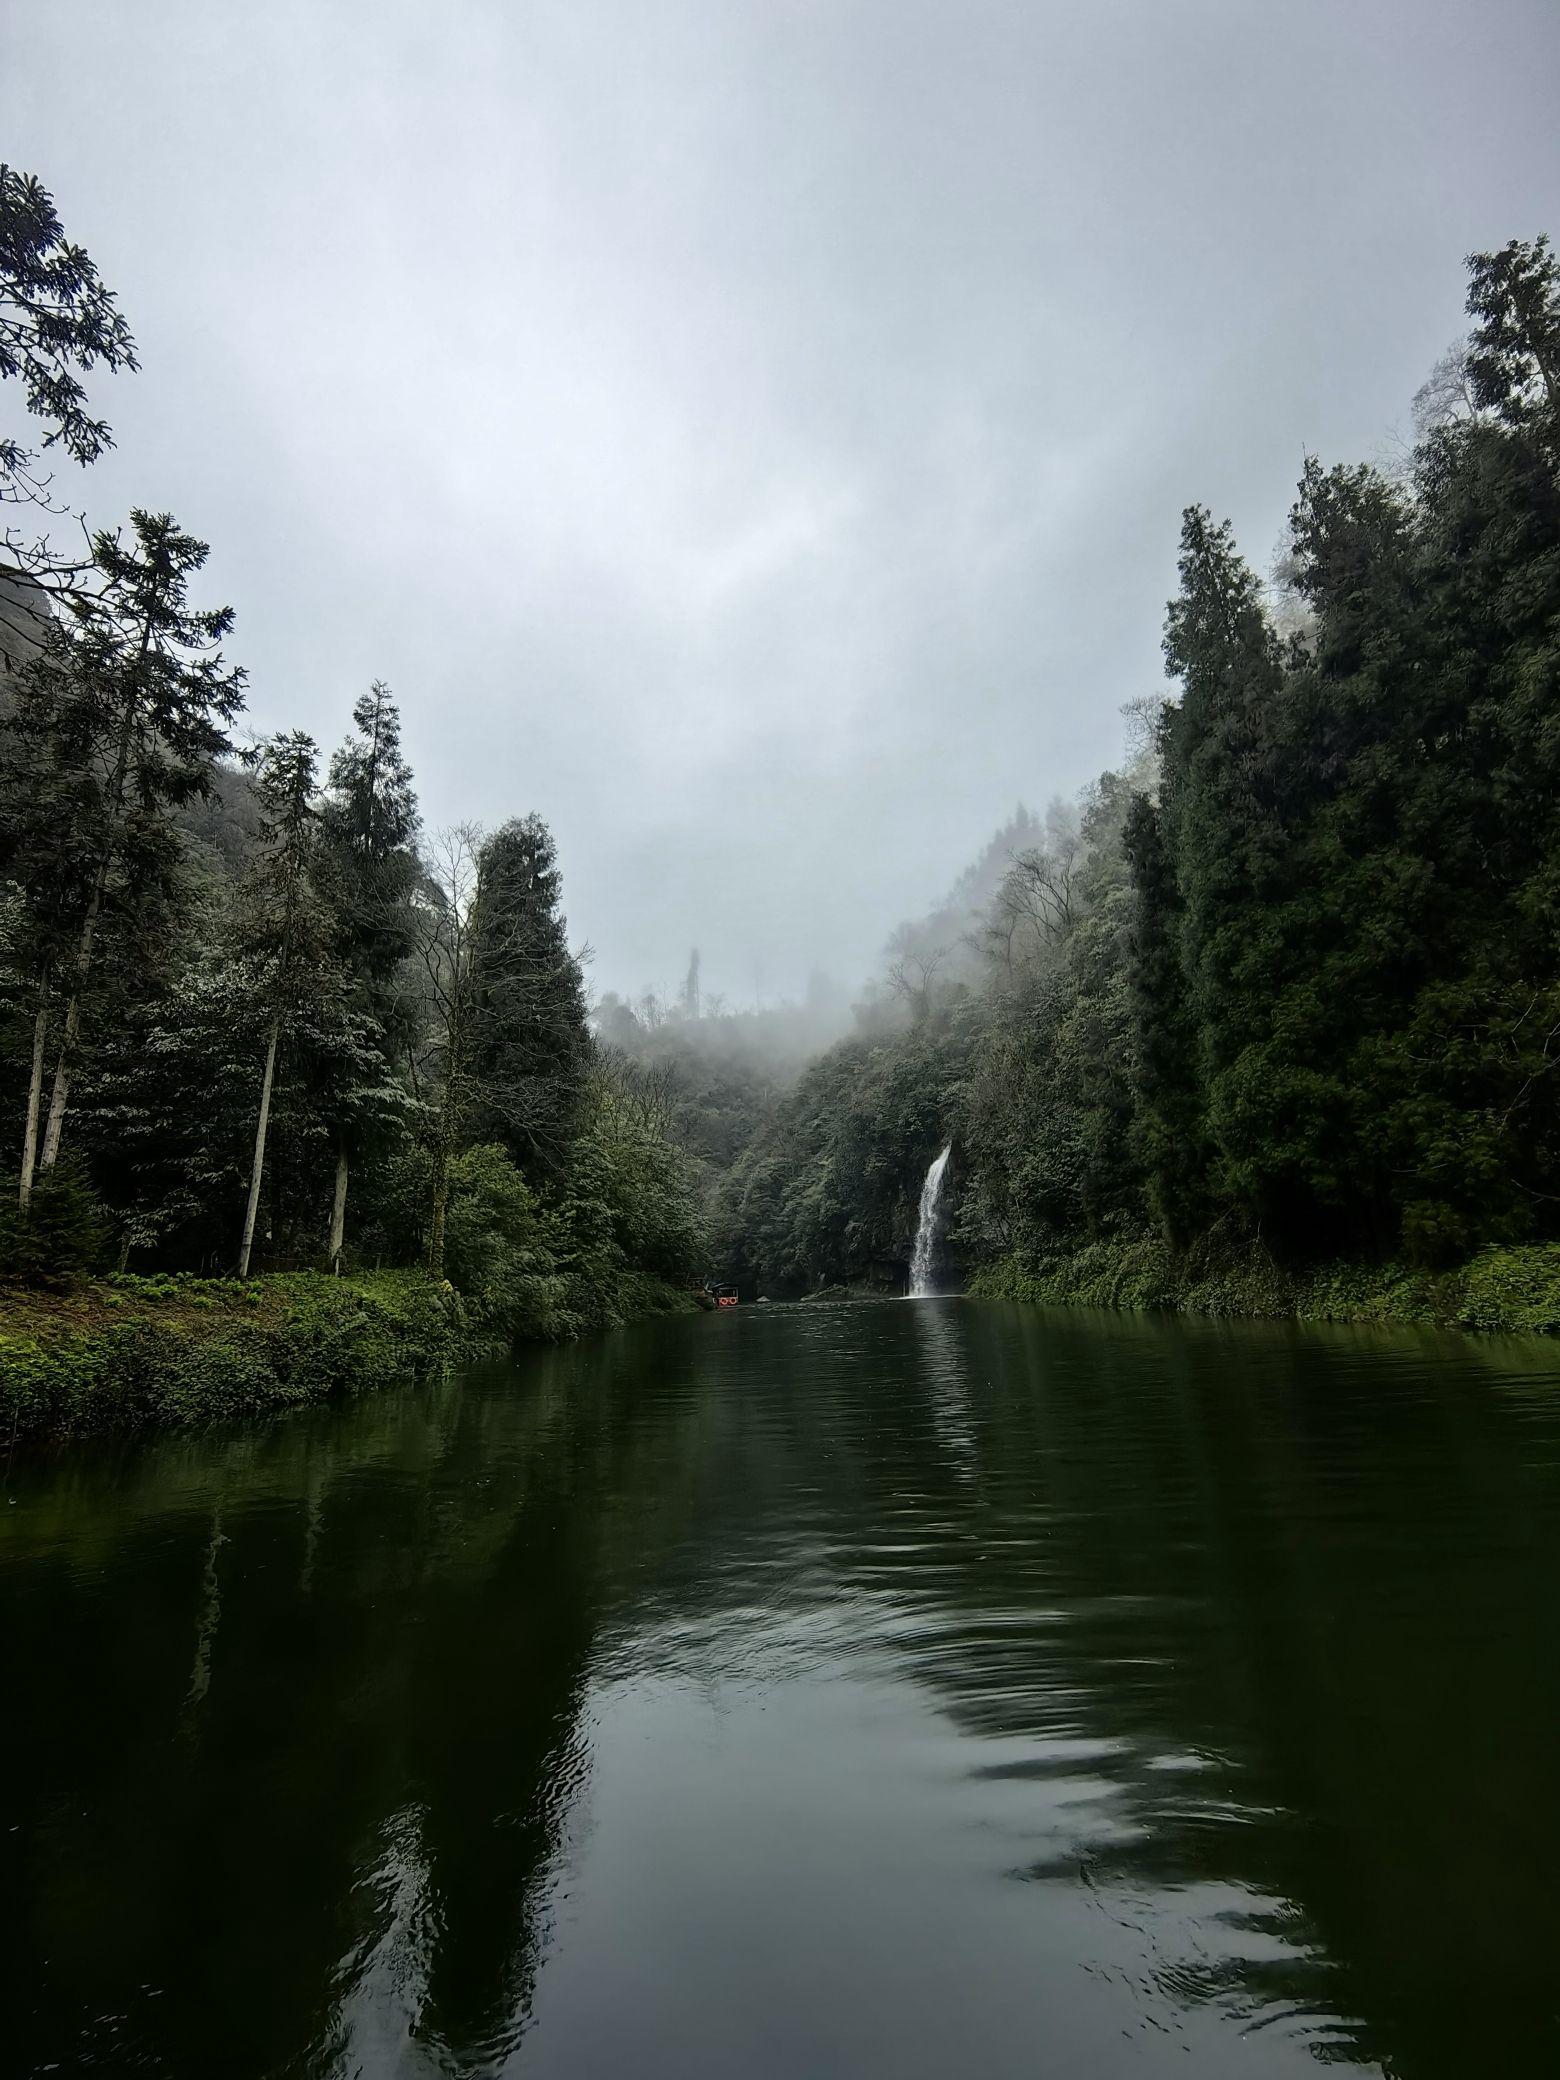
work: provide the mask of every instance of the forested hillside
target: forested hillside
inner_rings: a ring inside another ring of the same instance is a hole
[[[343,740],[327,755],[298,729],[240,748],[247,685],[228,654],[234,615],[202,594],[207,547],[168,514],[134,510],[125,526],[73,531],[52,468],[91,463],[112,437],[88,409],[82,371],[136,367],[131,333],[87,256],[69,242],[43,186],[0,167],[0,371],[33,419],[32,439],[0,442],[0,497],[8,508],[0,665],[0,1162],[12,1180],[0,1218],[0,1273],[42,1281],[87,1271],[214,1274],[416,1266],[462,1292],[468,1317],[490,1331],[567,1334],[694,1284],[705,1254],[688,1167],[663,1133],[643,1077],[591,1038],[580,962],[567,937],[555,845],[539,818],[521,813],[493,829],[424,830],[395,700],[381,681],[342,703]]]
[[[587,1000],[548,828],[536,817],[425,831],[389,686],[361,689],[334,750],[294,729],[242,746],[246,675],[229,657],[234,615],[202,594],[206,546],[168,514],[139,511],[61,553],[55,461],[86,467],[112,442],[81,376],[137,367],[129,326],[37,181],[0,168],[6,278],[0,362],[34,429],[0,443],[0,496],[8,508],[0,622],[0,1157],[15,1181],[0,1215],[0,1270],[27,1281],[93,1271],[218,1274],[420,1266],[492,1330],[569,1334],[720,1270],[767,1294],[901,1282],[922,1173],[950,1140],[955,1268],[990,1289],[1165,1297],[1190,1277],[1257,1262],[1287,1276],[1324,1262],[1430,1271],[1560,1235],[1560,272],[1544,238],[1470,260],[1470,326],[1415,399],[1416,446],[1400,469],[1306,462],[1272,579],[1245,563],[1226,524],[1190,506],[1163,644],[1173,695],[1129,702],[1130,750],[1075,803],[1016,813],[930,915],[898,928],[854,1012],[821,980],[804,1006],[737,1013],[701,994],[698,954],[675,1001]]]
[[[890,972],[902,1009],[894,1030],[865,1033],[823,1058],[770,1113],[725,1180],[721,1210],[730,1259],[770,1291],[872,1276],[875,1263],[906,1256],[921,1171],[945,1139],[955,1143],[954,1245],[966,1272],[1006,1290],[1068,1291],[1068,1267],[1089,1266],[1088,1290],[1165,1294],[1186,1269],[1254,1259],[1296,1275],[1326,1259],[1435,1269],[1560,1232],[1560,292],[1560,269],[1542,237],[1469,261],[1470,336],[1450,352],[1415,399],[1416,446],[1402,469],[1306,462],[1274,580],[1264,584],[1207,510],[1188,508],[1163,649],[1173,688],[1130,761],[1020,845],[976,926],[942,940],[902,933]]]

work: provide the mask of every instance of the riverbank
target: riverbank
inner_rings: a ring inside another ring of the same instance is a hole
[[[1098,1244],[1027,1267],[1008,1256],[974,1274],[968,1288],[979,1297],[1040,1303],[1323,1322],[1397,1324],[1487,1333],[1560,1334],[1560,1243],[1487,1248],[1462,1264],[1437,1273],[1400,1264],[1329,1263],[1299,1271],[1284,1268],[1259,1248],[1225,1253],[1206,1246],[1179,1256],[1156,1238]]]
[[[381,1271],[334,1278],[320,1273],[277,1274],[248,1280],[126,1276],[82,1281],[58,1290],[0,1285],[0,1451],[32,1440],[63,1440],[101,1431],[185,1426],[276,1412],[427,1375],[451,1362],[504,1348],[512,1339],[475,1323],[457,1291],[416,1271]],[[660,1281],[635,1274],[600,1325],[694,1308],[694,1300]]]

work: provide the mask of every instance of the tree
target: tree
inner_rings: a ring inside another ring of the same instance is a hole
[[[336,1170],[328,1246],[329,1264],[339,1272],[343,1256],[349,1169],[354,1144],[403,1111],[392,1067],[405,1061],[413,1044],[415,1021],[401,973],[417,942],[411,902],[420,872],[417,854],[418,814],[411,770],[401,751],[399,713],[387,685],[377,679],[352,710],[356,734],[334,753],[320,819],[321,836],[339,929],[337,952],[365,1026],[363,1051],[354,1076],[340,1084],[335,1110]]]
[[[995,895],[976,938],[1010,983],[1024,963],[1061,945],[1072,931],[1080,912],[1079,882],[1086,855],[1076,817],[1061,804],[1053,804],[1044,841],[1017,852]]]
[[[470,822],[437,834],[424,863],[420,899],[414,910],[415,940],[426,992],[426,1025],[414,1070],[420,1093],[425,1091],[426,1134],[431,1158],[430,1203],[426,1253],[429,1272],[436,1280],[444,1277],[451,1162],[463,1143],[477,1100],[471,1065],[482,917],[478,904],[482,831]]]
[[[242,708],[243,671],[225,666],[218,646],[233,622],[231,609],[196,610],[187,603],[188,580],[206,562],[207,546],[182,532],[170,516],[133,512],[131,545],[104,531],[94,538],[94,555],[101,582],[99,609],[68,641],[51,643],[23,673],[17,713],[9,728],[29,745],[29,769],[70,812],[59,842],[73,863],[72,949],[59,974],[65,1009],[39,1166],[47,1172],[57,1161],[80,1041],[84,1001],[104,913],[151,855],[168,852],[170,810],[207,786],[214,759],[229,746],[225,727]],[[39,934],[38,1011],[47,1028],[60,930],[55,926]],[[20,1193],[23,1205],[30,1192],[42,1069],[29,1097]]]
[[[1509,424],[1519,424],[1539,408],[1552,415],[1560,408],[1560,269],[1546,235],[1531,241],[1512,240],[1496,253],[1471,254],[1467,263],[1470,279],[1467,309],[1478,321],[1469,346],[1468,373],[1474,399],[1481,406],[1492,408]]]
[[[938,975],[949,961],[952,949],[947,945],[931,946],[917,943],[913,929],[901,927],[890,941],[890,959],[884,975],[892,995],[905,1004],[913,1025],[923,1024],[931,1014]]]
[[[1137,1072],[1137,1131],[1152,1209],[1171,1243],[1184,1243],[1204,1221],[1208,1208],[1207,1149],[1196,1040],[1181,950],[1183,904],[1173,865],[1162,806],[1139,792],[1132,800],[1122,843],[1131,869],[1133,905],[1130,933],[1130,999]]]
[[[258,755],[256,789],[261,807],[263,854],[249,882],[242,928],[248,955],[258,965],[269,1010],[251,1169],[238,1263],[238,1276],[248,1276],[264,1169],[275,1073],[284,1028],[298,1018],[301,1005],[318,1000],[329,971],[330,922],[315,887],[316,745],[305,732],[294,731],[272,737]]]
[[[523,1171],[535,1177],[559,1173],[566,1164],[583,1098],[591,1048],[580,963],[568,946],[554,842],[545,823],[535,815],[505,823],[484,841],[479,859],[477,936],[481,957],[470,1035],[478,1114],[472,1128],[479,1139],[502,1141]]]
[[[1478,408],[1469,367],[1469,341],[1464,338],[1455,341],[1437,361],[1425,381],[1416,392],[1413,402],[1413,421],[1416,437],[1421,442],[1447,424],[1472,415]]]
[[[113,443],[108,423],[92,415],[80,375],[101,364],[111,371],[138,368],[131,332],[86,251],[68,241],[51,195],[35,176],[0,163],[0,380],[21,380],[27,411],[44,426],[43,449],[58,445],[80,465],[92,463]],[[0,435],[0,502],[35,501],[47,490],[35,474],[36,456],[13,437]]]
[[[55,978],[68,960],[89,896],[95,865],[91,837],[96,801],[96,777],[83,752],[84,695],[79,640],[56,624],[18,677],[15,701],[0,725],[0,867],[17,890],[11,954],[31,1031],[18,1198],[24,1218],[32,1196]]]

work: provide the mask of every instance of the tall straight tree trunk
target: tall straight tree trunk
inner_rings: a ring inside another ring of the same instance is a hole
[[[39,1167],[45,1173],[53,1168],[57,1159],[64,1120],[68,1107],[75,1048],[80,1028],[80,994],[73,994],[70,999],[52,1087]],[[81,962],[79,972],[83,975],[90,956],[90,938],[86,942],[86,957]]]
[[[20,1213],[25,1217],[29,1209],[37,1154],[38,1131],[49,1011],[46,996],[41,998],[35,1018],[33,1052],[25,1118],[18,1201]]]
[[[264,1067],[250,1184],[238,1266],[238,1277],[248,1277],[263,1172],[268,1125],[280,1026],[279,1011],[272,1019]]]
[[[349,1161],[346,1135],[343,1131],[339,1140],[329,1244],[329,1260],[333,1275],[340,1276],[344,1246],[344,1234],[349,1172]]]
[[[129,759],[139,714],[139,684],[150,648],[151,622],[149,615],[143,631],[134,690],[127,699],[108,798],[108,820],[74,962],[66,1020],[54,1079],[40,1165],[44,1172],[52,1169],[57,1159],[80,1028],[81,997],[90,969],[95,935],[116,847],[118,825],[123,806]]]

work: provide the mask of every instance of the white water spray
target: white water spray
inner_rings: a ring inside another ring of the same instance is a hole
[[[931,1297],[934,1255],[938,1234],[943,1179],[951,1151],[951,1144],[942,1150],[929,1167],[920,1195],[918,1227],[911,1264],[909,1297]]]

